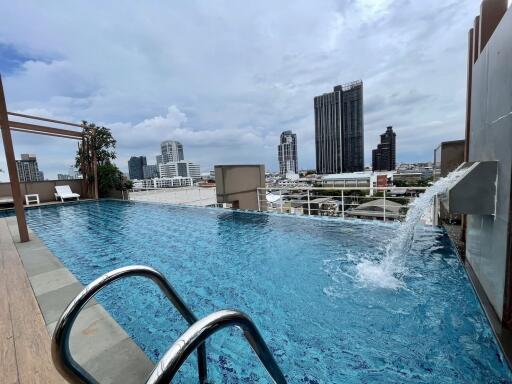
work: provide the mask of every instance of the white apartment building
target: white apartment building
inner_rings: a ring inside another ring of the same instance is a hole
[[[159,159],[157,157],[157,163],[159,161],[164,164],[171,162],[178,162],[184,160],[183,146],[180,142],[172,140],[168,140],[161,143],[161,158]]]
[[[185,177],[178,176],[174,177],[167,177],[150,179],[140,180],[134,180],[133,188],[136,189],[171,188],[182,187],[188,187],[193,185],[193,181],[191,177]]]
[[[161,178],[171,178],[180,176],[183,177],[189,177],[193,179],[193,180],[197,180],[201,178],[200,169],[200,165],[192,162],[183,160],[184,161],[170,162],[163,164],[158,165],[159,169],[159,173]]]

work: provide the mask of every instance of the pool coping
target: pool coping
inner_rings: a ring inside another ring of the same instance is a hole
[[[91,300],[84,308],[78,317],[71,332],[70,343],[70,349],[74,359],[100,383],[136,383],[145,382],[154,365],[140,348],[124,330],[97,301]],[[66,307],[84,287],[76,278],[36,235],[30,228],[30,242],[20,243],[17,225],[15,217],[5,217],[6,223],[29,280],[34,296],[42,314],[47,331],[51,338],[58,319]]]

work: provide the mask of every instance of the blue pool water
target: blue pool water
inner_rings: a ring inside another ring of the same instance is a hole
[[[398,225],[355,221],[326,220],[152,204],[103,201],[27,210],[28,224],[84,285],[113,268],[134,264],[149,265],[163,272],[199,318],[219,309],[236,308],[248,313],[258,326],[290,383],[512,383],[512,375],[497,345],[490,328],[462,267],[446,235],[442,230],[425,227],[417,228],[411,250],[407,254],[403,288],[394,290],[371,287],[356,279],[356,265],[365,260],[378,261],[385,254],[385,246],[396,233]],[[150,281],[135,279],[117,283],[99,296],[99,300],[153,361],[157,361],[172,343],[186,328],[186,324]],[[238,330],[227,328],[207,342],[210,377],[217,383],[268,383],[269,379]],[[197,383],[195,357],[182,368],[176,383]]]

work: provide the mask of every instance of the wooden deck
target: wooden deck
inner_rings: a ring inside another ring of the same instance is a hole
[[[0,383],[5,384],[20,383],[66,383],[54,368],[50,354],[50,338],[26,272],[12,238],[5,220],[0,220]]]

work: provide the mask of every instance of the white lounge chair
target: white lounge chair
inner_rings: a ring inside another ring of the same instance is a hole
[[[60,199],[63,203],[65,199],[74,198],[78,199],[79,201],[80,195],[76,193],[73,193],[69,185],[65,185],[61,186],[55,186],[56,193],[54,194],[57,201],[60,197]]]

